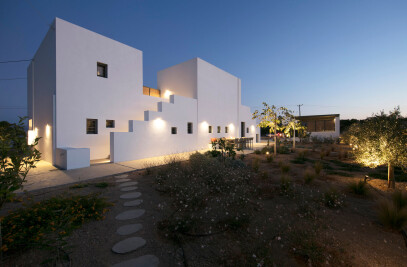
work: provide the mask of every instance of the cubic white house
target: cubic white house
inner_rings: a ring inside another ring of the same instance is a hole
[[[56,18],[28,68],[28,92],[29,140],[40,135],[39,149],[44,160],[64,169],[71,169],[89,166],[91,160],[108,159],[112,162],[127,161],[164,155],[206,149],[212,138],[225,137],[252,137],[256,143],[259,139],[260,131],[252,117],[249,107],[241,105],[241,80],[199,58],[195,58],[158,72],[158,89],[143,86],[143,56],[141,51],[75,25],[60,19]]]

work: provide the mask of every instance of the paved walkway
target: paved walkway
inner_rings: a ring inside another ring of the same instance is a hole
[[[164,156],[149,158],[138,160],[124,162],[114,163],[99,161],[92,161],[93,164],[89,167],[71,170],[61,170],[44,161],[37,162],[37,168],[30,170],[25,184],[23,189],[29,191],[56,186],[61,185],[81,182],[87,180],[108,176],[121,174],[137,170],[143,169],[147,167],[165,164],[171,157],[175,157],[180,160],[187,160],[191,154],[196,152],[190,152],[186,153],[182,153]],[[266,145],[263,142],[258,144],[254,144],[254,149],[258,149]],[[202,150],[198,152],[202,153],[208,150]],[[250,153],[246,149],[245,153]]]

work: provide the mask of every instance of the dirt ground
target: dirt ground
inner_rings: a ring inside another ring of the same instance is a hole
[[[206,266],[229,265],[227,259],[218,260],[219,252],[224,249],[232,253],[224,257],[238,258],[245,254],[242,250],[253,251],[253,257],[257,257],[256,236],[263,240],[267,240],[271,250],[273,262],[276,266],[307,266],[312,265],[355,266],[407,266],[407,247],[401,234],[384,228],[377,219],[377,200],[388,197],[392,190],[387,189],[387,181],[376,179],[368,180],[368,196],[358,196],[350,192],[348,188],[349,182],[363,179],[369,170],[365,169],[348,172],[350,177],[332,174],[325,170],[310,184],[305,184],[303,178],[305,170],[313,168],[313,161],[306,161],[303,165],[290,162],[296,157],[296,153],[278,154],[271,164],[266,161],[266,155],[252,153],[245,157],[244,162],[251,167],[254,159],[258,159],[260,163],[259,173],[255,181],[262,192],[257,200],[261,207],[249,227],[245,230],[253,236],[252,242],[238,233],[225,233],[215,236],[193,238],[182,247],[177,246],[161,236],[157,229],[157,224],[163,217],[162,207],[170,200],[155,190],[154,178],[143,171],[137,171],[130,173],[128,178],[137,182],[143,203],[138,207],[146,210],[146,214],[130,223],[141,223],[144,228],[134,235],[144,238],[147,242],[145,246],[134,252],[124,255],[115,254],[111,250],[112,246],[123,238],[116,233],[116,229],[126,223],[115,220],[115,216],[121,212],[130,209],[122,205],[124,201],[118,197],[123,193],[118,188],[114,176],[95,180],[86,183],[108,182],[109,186],[103,189],[92,186],[70,190],[69,185],[34,191],[22,197],[32,196],[37,201],[63,194],[86,194],[98,192],[109,201],[114,204],[106,215],[106,220],[90,222],[78,229],[68,238],[71,266],[107,266],[142,255],[155,254],[160,260],[160,266]],[[30,251],[6,259],[6,266],[39,266],[47,253],[36,251]],[[289,175],[292,179],[295,195],[287,197],[278,193],[281,175],[280,162],[284,162],[290,165]],[[320,196],[330,188],[334,188],[344,196],[342,208],[330,209],[319,204]],[[296,152],[307,149],[307,159],[320,160],[320,151],[312,151],[310,147],[298,148]],[[321,265],[310,261],[308,255],[314,253],[321,253],[327,258]],[[333,170],[340,168],[328,160],[338,160],[338,155],[324,157],[324,162]],[[20,207],[22,203],[7,203],[0,215],[5,215],[8,211]],[[396,188],[407,192],[407,182],[398,182]],[[316,236],[300,235],[304,232],[314,232]],[[260,177],[260,173],[267,173],[266,181]],[[315,239],[319,245],[309,245]],[[231,239],[240,244],[235,246]],[[348,158],[341,161],[352,162]],[[298,253],[302,249],[307,253]],[[293,244],[300,244],[296,248]]]

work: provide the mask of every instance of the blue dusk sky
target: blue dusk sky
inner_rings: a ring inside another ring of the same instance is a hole
[[[377,1],[371,0],[325,1],[179,1],[175,0],[159,1],[94,1],[72,0],[66,1],[0,0],[0,61],[29,59],[33,57],[54,18],[58,17],[143,51],[144,69],[144,85],[155,87],[157,71],[198,56],[242,79],[242,102],[253,109],[260,108],[262,102],[290,108],[298,114],[297,104],[303,104],[300,111],[304,115],[340,113],[342,119],[363,118],[381,110],[389,111],[399,104],[403,115],[407,116],[407,1]],[[24,115],[26,111],[26,79],[16,80],[0,80],[0,119],[12,120],[18,115]],[[7,64],[0,64],[0,79],[11,78],[25,78],[28,62]]]

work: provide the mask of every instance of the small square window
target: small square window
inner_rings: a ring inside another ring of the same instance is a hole
[[[177,134],[177,127],[171,127],[171,134]]]
[[[212,126],[209,126],[208,128],[208,132],[211,133],[212,133]]]
[[[187,132],[188,134],[192,134],[193,132],[193,123],[192,122],[188,122],[187,127]]]
[[[225,133],[228,133],[228,127],[226,125],[225,129]]]
[[[221,133],[221,126],[217,126],[217,133]]]
[[[107,78],[107,64],[102,63],[98,62],[97,65],[97,75],[98,77],[102,77]]]
[[[247,126],[246,130],[246,133],[249,133],[249,128]]]
[[[115,128],[115,121],[113,120],[106,120],[106,128]]]
[[[87,134],[97,134],[98,132],[98,123],[97,119],[87,119],[87,121],[86,130]]]

